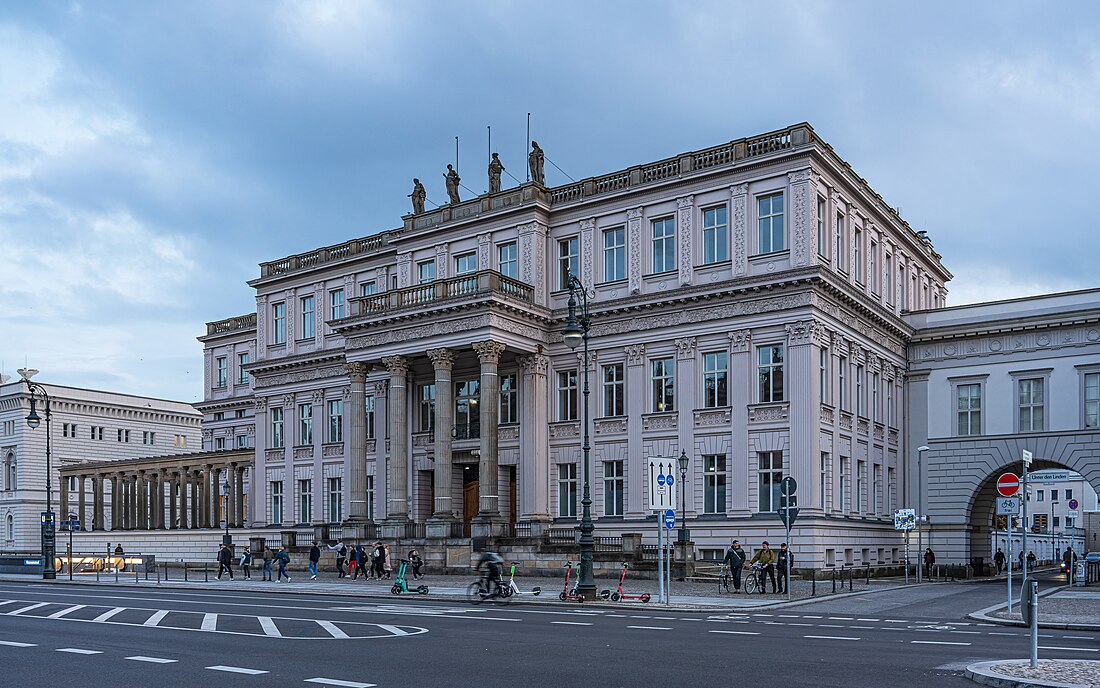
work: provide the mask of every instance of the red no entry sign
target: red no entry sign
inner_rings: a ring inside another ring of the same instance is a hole
[[[1010,497],[1014,495],[1018,492],[1020,485],[1020,478],[1016,474],[1009,472],[999,476],[997,480],[997,489],[1000,495],[1004,497]]]

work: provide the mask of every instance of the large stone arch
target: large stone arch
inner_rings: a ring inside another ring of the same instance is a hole
[[[929,516],[928,538],[941,562],[969,563],[973,557],[991,558],[990,535],[995,495],[994,484],[997,476],[1006,471],[1020,473],[1022,452],[1029,449],[1034,455],[1033,471],[1048,468],[1062,468],[1080,473],[1100,493],[1100,432],[1066,432],[1024,437],[1017,436],[985,437],[929,443],[930,450],[925,454],[925,478],[926,512]]]

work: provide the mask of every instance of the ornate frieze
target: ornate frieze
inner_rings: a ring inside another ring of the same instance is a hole
[[[518,440],[520,431],[518,425],[510,425],[506,426],[502,426],[498,428],[498,441],[502,442]]]
[[[693,247],[694,199],[693,195],[677,198],[677,216],[679,259],[679,285],[690,285],[692,281],[693,262],[692,257]]]
[[[307,447],[296,447],[293,454],[295,459],[310,459],[314,456],[314,451],[312,446]]]
[[[319,367],[317,368],[277,373],[255,378],[255,388],[260,389],[290,384],[337,377],[341,377],[346,373],[343,365]]]
[[[558,422],[550,424],[549,429],[549,435],[550,439],[580,437],[580,426],[578,422]]]
[[[326,458],[340,457],[343,456],[343,444],[327,444],[322,447],[322,456]]]
[[[749,408],[749,423],[785,422],[788,418],[788,404],[784,403],[780,404],[751,405]]]
[[[1044,350],[1052,350],[1093,345],[1100,343],[1100,326],[1090,324],[1078,327],[1057,327],[959,340],[937,341],[911,344],[910,360],[923,362],[1003,355]]]
[[[544,330],[492,313],[484,313],[479,315],[438,321],[421,324],[414,328],[393,328],[348,338],[345,343],[346,350],[368,349],[411,340],[487,328],[498,329],[525,337],[534,343],[547,344],[547,335]]]
[[[429,433],[416,433],[412,435],[412,446],[415,448],[423,448],[432,447],[434,443],[434,437]]]
[[[267,449],[265,452],[265,460],[268,462],[277,462],[285,460],[285,450],[281,448],[276,449]]]
[[[621,434],[627,432],[628,426],[628,419],[625,417],[615,417],[617,418],[598,419],[594,421],[594,433],[598,435]]]
[[[718,409],[698,410],[694,411],[694,424],[698,427],[727,426],[732,422],[731,409],[725,408],[723,409]]]
[[[777,297],[717,305],[698,309],[678,310],[666,313],[608,322],[594,324],[591,329],[591,336],[602,336],[620,334],[635,331],[645,331],[709,321],[725,319],[748,315],[792,309],[809,305],[811,296],[808,292]]]
[[[643,430],[649,431],[654,430],[675,430],[678,426],[678,414],[675,412],[668,412],[664,413],[659,413],[643,414],[642,418],[643,424]]]

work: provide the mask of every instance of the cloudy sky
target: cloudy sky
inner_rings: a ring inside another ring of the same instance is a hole
[[[1100,9],[1095,3],[707,2],[441,2],[337,0],[330,2],[5,2],[0,10],[0,358],[7,374],[29,361],[45,381],[193,401],[200,399],[204,322],[251,311],[258,262],[399,226],[413,175],[427,181],[429,200],[445,199],[441,174],[460,136],[464,184],[483,192],[487,126],[508,170],[522,177],[526,115],[533,112],[533,135],[565,173],[580,178],[808,120],[916,229],[927,229],[952,273],[951,304],[1100,285],[1095,204],[1100,156]],[[566,182],[564,174],[547,164],[548,184]]]

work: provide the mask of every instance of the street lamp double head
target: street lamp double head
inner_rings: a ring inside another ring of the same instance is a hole
[[[38,428],[44,418],[46,425],[46,508],[42,515],[41,523],[42,578],[47,579],[56,579],[55,543],[56,527],[55,516],[52,510],[51,423],[52,416],[50,398],[44,387],[32,381],[33,376],[37,374],[39,370],[27,368],[17,370],[25,384],[30,395],[30,410],[26,420],[28,426],[33,430]],[[37,395],[43,398],[43,415],[39,416],[37,409]]]
[[[230,515],[229,512],[229,497],[231,486],[228,480],[228,475],[223,480],[222,486],[224,519],[225,523],[225,533],[223,537],[223,543],[228,546],[232,544],[232,539],[229,530]]]
[[[686,450],[682,450],[678,460],[681,491],[680,520],[681,524],[678,535],[679,542],[687,542],[689,539],[689,532],[686,525],[686,476],[690,459],[686,455]]]
[[[580,553],[580,567],[577,589],[577,593],[587,599],[596,599],[596,586],[593,575],[594,529],[591,514],[591,502],[589,457],[590,453],[589,412],[589,366],[588,343],[590,327],[588,293],[576,276],[570,273],[567,282],[569,294],[566,324],[562,332],[563,342],[572,349],[583,346],[583,442],[582,446],[584,469],[584,475],[579,545]],[[576,310],[580,307],[579,318]]]

